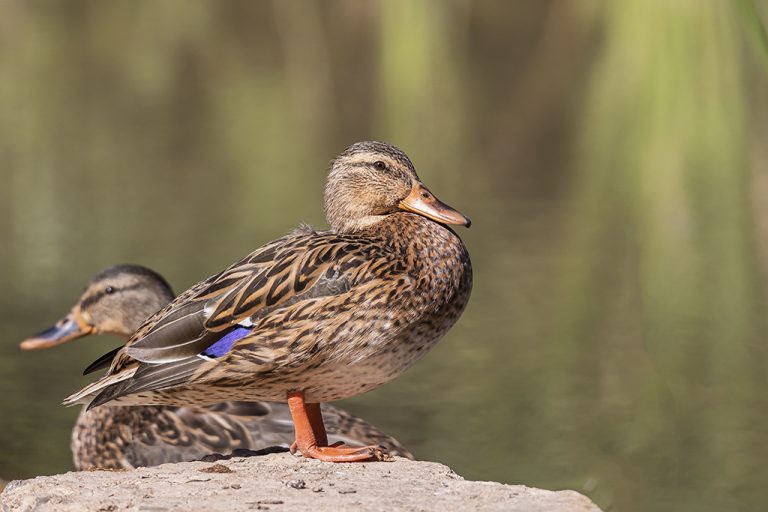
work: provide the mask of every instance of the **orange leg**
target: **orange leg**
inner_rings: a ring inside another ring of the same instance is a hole
[[[304,400],[304,393],[300,391],[287,393],[289,409],[294,423],[296,439],[291,448],[291,454],[298,449],[304,457],[317,459],[329,462],[348,462],[378,460],[382,460],[383,456],[380,448],[374,446],[358,447],[349,447],[341,445],[327,446],[327,439],[320,409],[318,404],[307,404]]]
[[[305,403],[306,412],[317,444],[319,446],[328,446],[327,434],[325,428],[319,403]],[[291,453],[294,453],[297,449],[297,444],[294,440],[290,448]]]
[[[327,434],[325,428],[319,403],[306,403],[305,405],[310,424],[315,437],[316,442],[318,446],[327,446],[328,444]]]

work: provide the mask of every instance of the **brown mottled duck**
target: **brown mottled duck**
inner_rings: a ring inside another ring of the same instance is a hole
[[[211,453],[228,454],[238,449],[258,450],[277,445],[289,446],[295,435],[287,404],[260,402],[225,402],[209,406],[126,406],[102,407],[80,412],[72,433],[71,446],[75,467],[80,470],[95,469],[127,469],[173,462],[197,460]],[[119,265],[107,269],[91,279],[74,307],[53,327],[21,343],[22,350],[44,349],[93,334],[113,334],[127,338],[152,314],[170,302],[174,296],[171,288],[160,275],[144,267],[133,265]],[[322,408],[331,441],[378,445],[397,455],[412,458],[411,454],[394,439],[367,422],[329,404],[323,404]]]
[[[328,443],[319,404],[354,396],[395,379],[433,346],[457,320],[468,302],[472,281],[471,263],[466,246],[449,225],[470,225],[469,218],[441,202],[422,184],[409,158],[400,149],[382,142],[359,142],[346,149],[331,164],[325,190],[325,211],[331,230],[319,231],[303,227],[258,249],[230,267],[192,287],[146,321],[121,349],[104,357],[93,366],[110,365],[105,376],[66,399],[65,404],[88,403],[90,408],[104,404],[205,404],[231,400],[287,402],[294,422],[296,438],[291,451],[300,450],[303,456],[337,462],[381,459],[381,452],[375,446],[355,447]]]

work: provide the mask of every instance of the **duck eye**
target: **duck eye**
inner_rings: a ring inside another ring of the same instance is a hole
[[[114,287],[110,286],[107,286],[104,291],[107,294],[111,294],[115,292],[115,291]]]
[[[381,161],[375,161],[373,165],[376,170],[383,171],[387,169],[387,165],[385,162]]]

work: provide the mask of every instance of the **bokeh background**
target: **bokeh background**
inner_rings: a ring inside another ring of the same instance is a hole
[[[162,272],[178,292],[304,221],[323,227],[321,192],[327,162],[350,142],[372,138],[394,142],[411,156],[424,180],[438,196],[473,217],[473,228],[461,231],[473,258],[476,285],[468,311],[443,342],[400,380],[341,404],[396,436],[420,458],[445,462],[464,477],[583,492],[608,511],[760,510],[768,503],[768,340],[766,336],[768,243],[768,40],[762,20],[768,19],[767,2],[747,0],[377,1],[338,0],[318,1],[2,1],[0,10],[0,477],[11,479],[70,470],[69,432],[77,411],[58,406],[64,396],[89,381],[79,371],[119,341],[105,336],[41,353],[19,353],[16,342],[53,322],[70,307],[89,277],[111,263],[138,262]]]

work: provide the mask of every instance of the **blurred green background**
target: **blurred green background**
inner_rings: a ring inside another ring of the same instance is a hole
[[[118,342],[106,336],[41,353],[19,353],[16,342],[53,322],[70,307],[88,278],[111,263],[138,262],[162,272],[178,292],[304,221],[324,227],[321,189],[328,160],[350,143],[371,138],[394,142],[410,155],[425,182],[439,197],[472,217],[473,228],[461,231],[473,258],[476,285],[467,313],[432,353],[396,382],[341,404],[396,436],[420,458],[445,462],[465,477],[584,492],[608,511],[760,510],[768,503],[768,341],[766,335],[768,248],[768,41],[761,19],[768,19],[767,3],[748,0],[378,1],[26,1],[2,0],[0,10],[0,476],[9,479],[70,470],[69,432],[78,410],[59,407],[60,399],[90,380],[79,376],[83,367]]]

